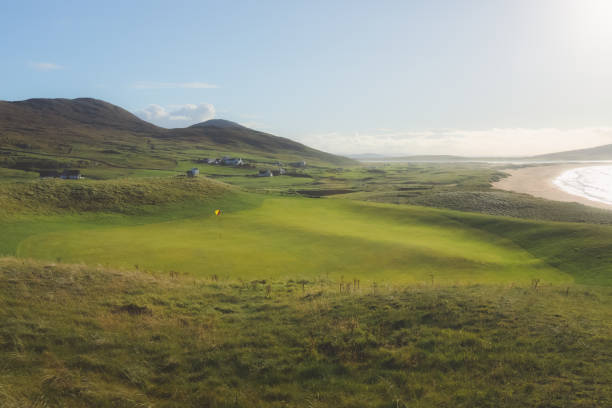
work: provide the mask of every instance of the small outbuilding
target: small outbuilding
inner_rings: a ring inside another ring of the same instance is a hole
[[[221,159],[221,164],[231,166],[242,166],[244,163],[242,159],[241,158],[237,158],[223,157],[222,161]]]
[[[265,169],[267,170],[260,170],[258,174],[259,177],[273,177],[273,172],[269,169]]]
[[[193,168],[187,171],[187,176],[190,177],[195,177],[199,175],[199,169],[197,168]]]

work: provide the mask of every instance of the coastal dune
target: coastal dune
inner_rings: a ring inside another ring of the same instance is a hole
[[[497,182],[493,183],[493,188],[527,194],[537,197],[553,200],[567,202],[575,202],[594,207],[612,210],[612,204],[608,204],[603,202],[594,200],[580,195],[572,194],[562,189],[559,185],[555,184],[555,180],[565,172],[573,169],[589,167],[596,167],[596,165],[580,164],[566,164],[561,164],[527,167],[516,169],[503,169],[504,172],[511,175]]]

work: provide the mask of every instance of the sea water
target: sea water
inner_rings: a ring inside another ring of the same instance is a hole
[[[592,200],[608,204],[612,204],[612,166],[592,166],[572,169],[564,172],[554,180],[554,184],[565,192]]]

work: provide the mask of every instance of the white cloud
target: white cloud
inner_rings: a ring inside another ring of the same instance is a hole
[[[216,113],[215,108],[212,104],[203,103],[196,105],[197,104],[174,105],[164,107],[156,104],[152,104],[143,109],[136,111],[135,114],[144,120],[148,121],[162,127],[170,128],[185,127],[214,118]]]
[[[148,82],[145,81],[141,82],[133,83],[132,87],[136,89],[209,89],[218,88],[218,86],[216,85],[203,82]]]
[[[32,69],[42,71],[57,70],[62,69],[64,68],[60,65],[55,63],[47,62],[31,62],[27,65]]]
[[[521,156],[542,154],[597,146],[612,143],[612,128],[604,127],[590,127],[570,129],[542,128],[538,129],[514,128],[497,128],[486,130],[468,130],[446,129],[419,131],[397,131],[386,129],[360,133],[347,133],[335,132],[305,136],[301,141],[313,147],[340,154],[378,153],[392,156],[442,154],[468,156]]]

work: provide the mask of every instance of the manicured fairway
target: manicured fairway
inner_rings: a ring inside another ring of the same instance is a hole
[[[556,283],[574,280],[571,276],[550,265],[501,235],[471,227],[449,215],[454,213],[417,207],[406,207],[328,199],[266,198],[260,206],[233,212],[229,211],[218,217],[211,216],[209,209],[203,209],[201,216],[172,221],[129,226],[107,226],[34,235],[19,243],[18,256],[70,262],[82,262],[127,268],[138,268],[159,272],[174,271],[202,276],[216,275],[245,279],[343,277],[348,281],[357,278],[368,281],[444,282],[448,283],[489,282],[529,282],[533,279]]]

